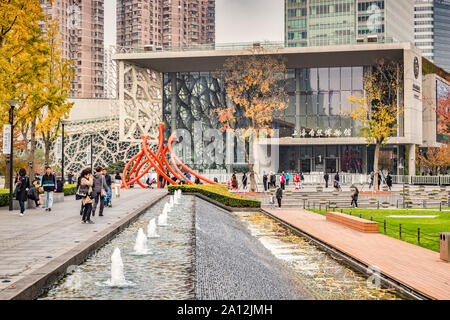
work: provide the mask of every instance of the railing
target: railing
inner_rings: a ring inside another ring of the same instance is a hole
[[[117,53],[131,53],[154,52],[168,51],[172,52],[189,51],[212,51],[235,50],[241,50],[255,48],[289,48],[289,42],[279,41],[257,41],[253,42],[227,43],[203,44],[179,47],[163,46],[157,46],[155,45],[143,47],[137,47],[133,48],[117,46]],[[397,42],[388,37],[377,42],[370,42],[366,41],[362,42],[355,40],[345,44],[347,45],[354,44],[369,44],[392,43]],[[330,46],[335,44],[326,44]]]
[[[406,183],[404,184],[419,185],[450,185],[450,177],[449,175],[443,176],[410,176],[394,175],[392,176],[393,180],[393,184],[401,184]]]

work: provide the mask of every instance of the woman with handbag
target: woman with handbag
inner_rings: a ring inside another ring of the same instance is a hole
[[[81,197],[82,201],[82,208],[83,213],[82,218],[82,223],[86,223],[93,224],[94,222],[90,220],[92,209],[92,204],[94,201],[92,195],[93,191],[94,179],[89,168],[82,170],[80,185],[77,191],[77,196]]]
[[[28,192],[30,183],[28,176],[26,176],[26,170],[22,167],[19,171],[19,176],[17,177],[16,192],[16,198],[19,202],[20,208],[20,217],[24,216],[25,208],[25,203],[29,197],[27,196]]]

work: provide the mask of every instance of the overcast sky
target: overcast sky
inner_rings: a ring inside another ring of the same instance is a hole
[[[268,41],[283,41],[284,37],[284,0],[216,0],[216,43],[245,42],[270,40]],[[105,0],[105,45],[114,45],[116,41],[115,14],[115,8],[116,0]]]

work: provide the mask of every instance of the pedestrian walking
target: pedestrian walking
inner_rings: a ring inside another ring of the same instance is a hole
[[[351,197],[352,198],[351,205],[353,208],[353,204],[356,209],[358,207],[357,202],[359,194],[359,191],[357,187],[353,185],[352,186],[353,190],[354,189],[352,194]]]
[[[369,189],[372,188],[374,180],[374,173],[373,170],[370,174],[369,183]]]
[[[339,181],[340,181],[339,173],[337,171],[334,177],[334,188],[337,188],[335,189],[339,190],[341,189]]]
[[[392,187],[392,177],[389,172],[386,177],[386,183],[389,189],[390,191]]]
[[[290,175],[288,172],[286,172],[285,177],[285,185],[289,185]]]
[[[273,193],[272,194],[271,192],[269,201],[270,207],[270,209],[274,209],[274,207],[275,197]]]
[[[276,196],[278,204],[278,209],[281,209],[282,193],[283,195],[282,188],[280,187],[278,187],[276,191]]]
[[[300,172],[300,186],[303,190],[304,186],[304,176],[302,172]]]
[[[94,202],[93,195],[94,176],[92,176],[91,170],[88,168],[82,171],[81,175],[80,186],[77,192],[80,197],[81,195],[83,208],[82,215],[82,223],[86,223],[93,224],[94,222],[90,220],[91,214],[93,209],[91,204]]]
[[[270,181],[271,187],[275,187],[276,185],[276,175],[272,172],[271,171],[270,177]]]
[[[245,191],[247,187],[247,176],[245,172],[244,173],[242,178],[242,182],[243,188]]]
[[[268,177],[266,173],[264,171],[263,173],[263,180],[264,190],[267,191],[268,189]]]
[[[73,171],[70,171],[68,175],[68,184],[73,184],[73,183],[74,179],[73,181],[74,176]]]
[[[102,172],[102,168],[101,166],[97,166],[95,170],[96,172],[93,177],[94,181],[93,189],[92,193],[94,198],[94,203],[92,207],[92,216],[95,216],[96,208],[100,202],[99,216],[103,216],[104,205],[104,201],[103,198],[107,195],[106,190],[106,184],[105,177]]]
[[[54,192],[56,192],[57,181],[56,180],[56,176],[53,174],[50,166],[46,166],[45,171],[46,171],[42,177],[41,179],[40,186],[43,188],[45,196],[45,211],[51,211],[53,203],[53,198]]]
[[[25,210],[25,202],[27,201],[28,197],[28,192],[30,183],[29,178],[26,174],[26,170],[22,167],[19,171],[19,174],[17,178],[16,185],[16,200],[19,201],[20,211],[20,217],[24,216]]]
[[[107,195],[105,199],[105,205],[109,207],[112,207],[111,197],[112,193],[112,181],[111,177],[108,173],[106,168],[105,167],[102,171],[103,174],[105,178],[106,185],[106,189]]]
[[[284,170],[280,176],[280,185],[282,190],[285,190],[285,175]]]
[[[238,184],[237,180],[236,173],[233,173],[231,179],[231,185],[232,189],[236,190],[237,188],[238,190]]]
[[[325,183],[325,187],[328,188],[329,175],[327,171],[324,176]]]
[[[378,189],[380,189],[381,182],[382,178],[380,173],[378,173]]]
[[[295,176],[295,189],[298,189],[296,190],[300,189],[300,175],[298,172]]]
[[[122,178],[120,174],[120,172],[116,172],[116,174],[114,178],[114,186],[115,194],[116,198],[120,197],[120,191],[122,182]]]

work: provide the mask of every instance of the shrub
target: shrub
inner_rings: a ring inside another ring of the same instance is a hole
[[[64,187],[64,195],[66,196],[71,195],[75,195],[77,190],[76,189],[76,184],[65,184]]]
[[[5,206],[9,205],[9,189],[0,188],[0,206]]]
[[[182,190],[182,192],[198,193],[227,206],[232,207],[243,207],[258,208],[261,206],[261,202],[257,200],[244,198],[236,196],[229,192],[226,185],[169,185],[168,188],[169,193],[172,193],[176,190]]]

